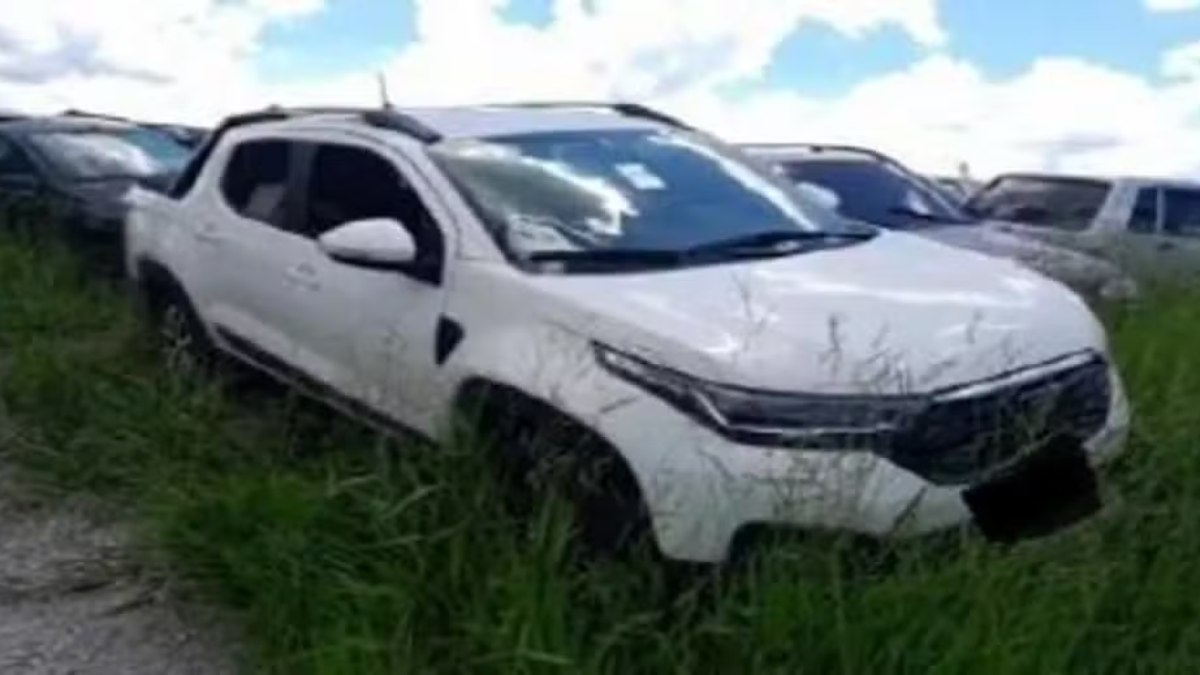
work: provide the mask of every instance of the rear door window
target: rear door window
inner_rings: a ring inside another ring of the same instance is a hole
[[[286,223],[288,183],[293,147],[288,141],[251,141],[243,143],[234,148],[222,179],[222,194],[229,207],[244,217],[278,228],[284,228]]]
[[[1078,231],[1087,229],[1099,213],[1110,191],[1110,184],[1101,181],[1061,178],[1014,176],[999,179],[971,200],[968,208],[978,216],[991,219],[1012,221],[1054,229]]]

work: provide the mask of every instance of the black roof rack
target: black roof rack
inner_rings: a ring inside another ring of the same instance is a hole
[[[623,116],[642,119],[663,124],[687,131],[697,131],[694,127],[673,116],[643,104],[632,102],[581,101],[547,101],[545,102],[526,102],[491,104],[483,107],[534,108],[590,108],[610,110]]]
[[[424,143],[433,143],[443,139],[441,134],[413,117],[390,107],[380,108],[366,108],[327,106],[293,107],[271,106],[263,110],[239,114],[228,117],[218,128],[218,133],[234,128],[264,122],[292,119],[309,115],[338,114],[357,116],[368,125],[404,133]]]
[[[90,118],[115,122],[130,123],[135,123],[132,119],[116,115],[103,113],[97,113],[76,109],[67,109],[58,114],[62,117],[69,117]]]
[[[362,120],[369,125],[379,128],[401,132],[427,144],[436,143],[443,138],[442,134],[410,115],[402,113],[390,107],[379,109],[368,110],[362,113]]]

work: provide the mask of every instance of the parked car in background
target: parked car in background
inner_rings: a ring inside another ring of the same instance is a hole
[[[931,176],[926,179],[941,190],[955,203],[962,205],[984,184],[973,179],[957,177],[941,176]]]
[[[1193,275],[1200,271],[1200,182],[1136,178],[1107,179],[1037,174],[1012,174],[998,177],[978,192],[964,207],[977,217],[1009,222],[1008,230],[1110,258],[1142,274]]]
[[[59,114],[66,117],[93,119],[129,124],[160,131],[171,136],[181,145],[189,149],[194,149],[199,147],[207,136],[208,130],[200,126],[182,124],[142,121],[110,114],[93,112],[75,109],[68,109]]]
[[[911,232],[947,244],[999,257],[1011,258],[1067,284],[1090,299],[1119,300],[1137,296],[1137,284],[1113,263],[1069,249],[1008,231],[1003,225],[968,212],[927,180],[909,170],[897,161],[878,152],[856,147],[795,144],[744,147],[749,153],[766,161],[784,176],[828,207],[847,217],[891,229]]]
[[[25,119],[0,123],[0,206],[15,210],[47,207],[61,218],[63,230],[74,243],[90,248],[119,262],[118,250],[127,207],[123,199],[134,184],[164,190],[187,160],[190,152],[165,133],[125,123],[85,118],[55,116]]]
[[[736,150],[660,113],[635,105],[513,105],[432,109],[271,110],[230,118],[208,140],[168,195],[136,190],[127,228],[127,267],[172,355],[228,354],[374,424],[439,438],[459,419],[497,437],[501,464],[523,478],[565,456],[582,539],[609,548],[645,527],[663,554],[674,559],[715,562],[726,556],[737,535],[765,526],[845,530],[879,536],[920,534],[972,521],[996,539],[1043,533],[1086,516],[1099,505],[1092,466],[1120,450],[1129,414],[1101,325],[1076,294],[1021,266],[850,221],[800,200],[792,187]]]

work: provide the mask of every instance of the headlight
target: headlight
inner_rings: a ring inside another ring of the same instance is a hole
[[[807,448],[830,447],[840,449],[877,446],[902,429],[907,421],[927,406],[928,398],[920,396],[825,395],[760,391],[709,382],[651,363],[643,359],[596,344],[597,359],[607,370],[657,395],[673,406],[727,437],[740,442],[756,444],[802,444]]]

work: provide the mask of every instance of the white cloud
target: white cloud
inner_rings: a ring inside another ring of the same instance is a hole
[[[1157,12],[1171,12],[1186,11],[1200,8],[1200,0],[1144,0],[1146,7],[1152,11]]]
[[[1016,77],[991,81],[971,64],[935,55],[910,68],[862,84],[835,100],[815,100],[781,92],[763,92],[732,105],[706,93],[671,103],[691,109],[695,118],[728,136],[742,140],[793,140],[855,143],[876,147],[929,171],[949,171],[965,160],[982,176],[1013,169],[1111,173],[1181,174],[1200,175],[1200,80],[1157,86],[1137,77],[1075,59],[1044,59]]]
[[[1162,69],[1164,75],[1170,78],[1185,80],[1195,80],[1200,81],[1200,41],[1171,50],[1164,56]]]
[[[505,0],[416,0],[416,39],[378,67],[388,75],[392,97],[399,102],[429,104],[526,99],[624,98],[649,101],[733,139],[835,141],[873,145],[924,169],[948,171],[965,159],[981,174],[1016,168],[1125,173],[1200,173],[1200,46],[1183,47],[1163,57],[1163,83],[1071,58],[1043,59],[1015,77],[991,80],[971,64],[939,53],[949,39],[939,21],[937,0],[641,0],[554,0],[551,22],[541,28],[504,19]],[[258,80],[253,65],[266,26],[319,10],[322,0],[108,0],[102,10],[89,0],[43,0],[0,15],[0,107],[91,107],[153,118],[211,120],[226,112],[272,103],[373,103],[377,97],[373,71],[285,85]],[[788,89],[764,89],[760,80],[776,49],[801,23],[823,24],[854,38],[886,26],[898,27],[929,51],[919,63],[862,83],[834,98],[806,97]]]
[[[268,25],[321,9],[321,0],[103,0],[39,0],[35,2],[10,3],[0,15],[0,103],[8,107],[37,110],[71,106],[122,111],[154,118],[211,117],[221,114],[224,105],[256,87],[250,66],[263,31]]]

